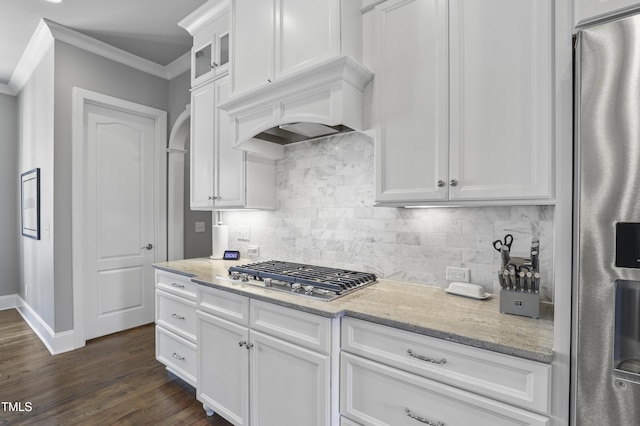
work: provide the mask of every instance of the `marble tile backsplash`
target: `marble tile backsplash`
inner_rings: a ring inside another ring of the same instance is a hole
[[[528,256],[531,239],[535,236],[540,238],[541,292],[542,300],[551,300],[553,293],[553,262],[554,208],[550,206],[520,206],[413,209],[374,207],[374,143],[370,137],[358,132],[285,146],[285,158],[276,163],[277,207],[276,211],[240,211],[223,213],[223,221],[229,225],[229,247],[239,249],[246,260],[248,245],[258,245],[261,251],[258,260],[277,259],[374,272],[378,277],[442,287],[447,287],[449,283],[445,278],[445,266],[469,267],[471,282],[481,284],[490,294],[500,291],[496,273],[500,265],[500,254],[492,248],[492,242],[508,233],[514,236],[512,256]],[[243,231],[249,231],[249,240],[239,240]]]

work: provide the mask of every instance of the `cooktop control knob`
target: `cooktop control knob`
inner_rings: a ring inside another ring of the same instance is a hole
[[[240,273],[236,271],[232,271],[234,272],[231,272],[231,279],[234,280],[238,280],[240,277]]]
[[[271,278],[264,278],[264,286],[267,287],[271,287],[273,286]]]
[[[312,295],[314,290],[314,287],[312,285],[308,285],[304,286],[305,295]]]
[[[242,273],[241,275],[240,273],[241,281],[244,282],[248,282],[249,280],[249,275],[246,273]]]
[[[291,288],[293,292],[300,292],[302,289],[302,285],[298,283],[295,283],[291,285]]]

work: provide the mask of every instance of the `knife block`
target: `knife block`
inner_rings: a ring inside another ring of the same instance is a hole
[[[534,318],[539,318],[540,308],[540,294],[532,292],[523,292],[518,290],[502,289],[500,292],[500,312]]]

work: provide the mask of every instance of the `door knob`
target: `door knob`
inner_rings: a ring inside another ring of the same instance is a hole
[[[150,243],[145,246],[141,247],[141,249],[144,249],[149,250],[153,249],[153,245]]]

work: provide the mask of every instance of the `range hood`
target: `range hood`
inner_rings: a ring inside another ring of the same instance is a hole
[[[264,86],[233,97],[218,107],[227,112],[233,124],[234,147],[268,158],[275,159],[283,158],[284,145],[333,135],[341,133],[362,130],[363,92],[366,85],[373,77],[372,73],[350,57],[341,55],[293,74],[284,76]]]

